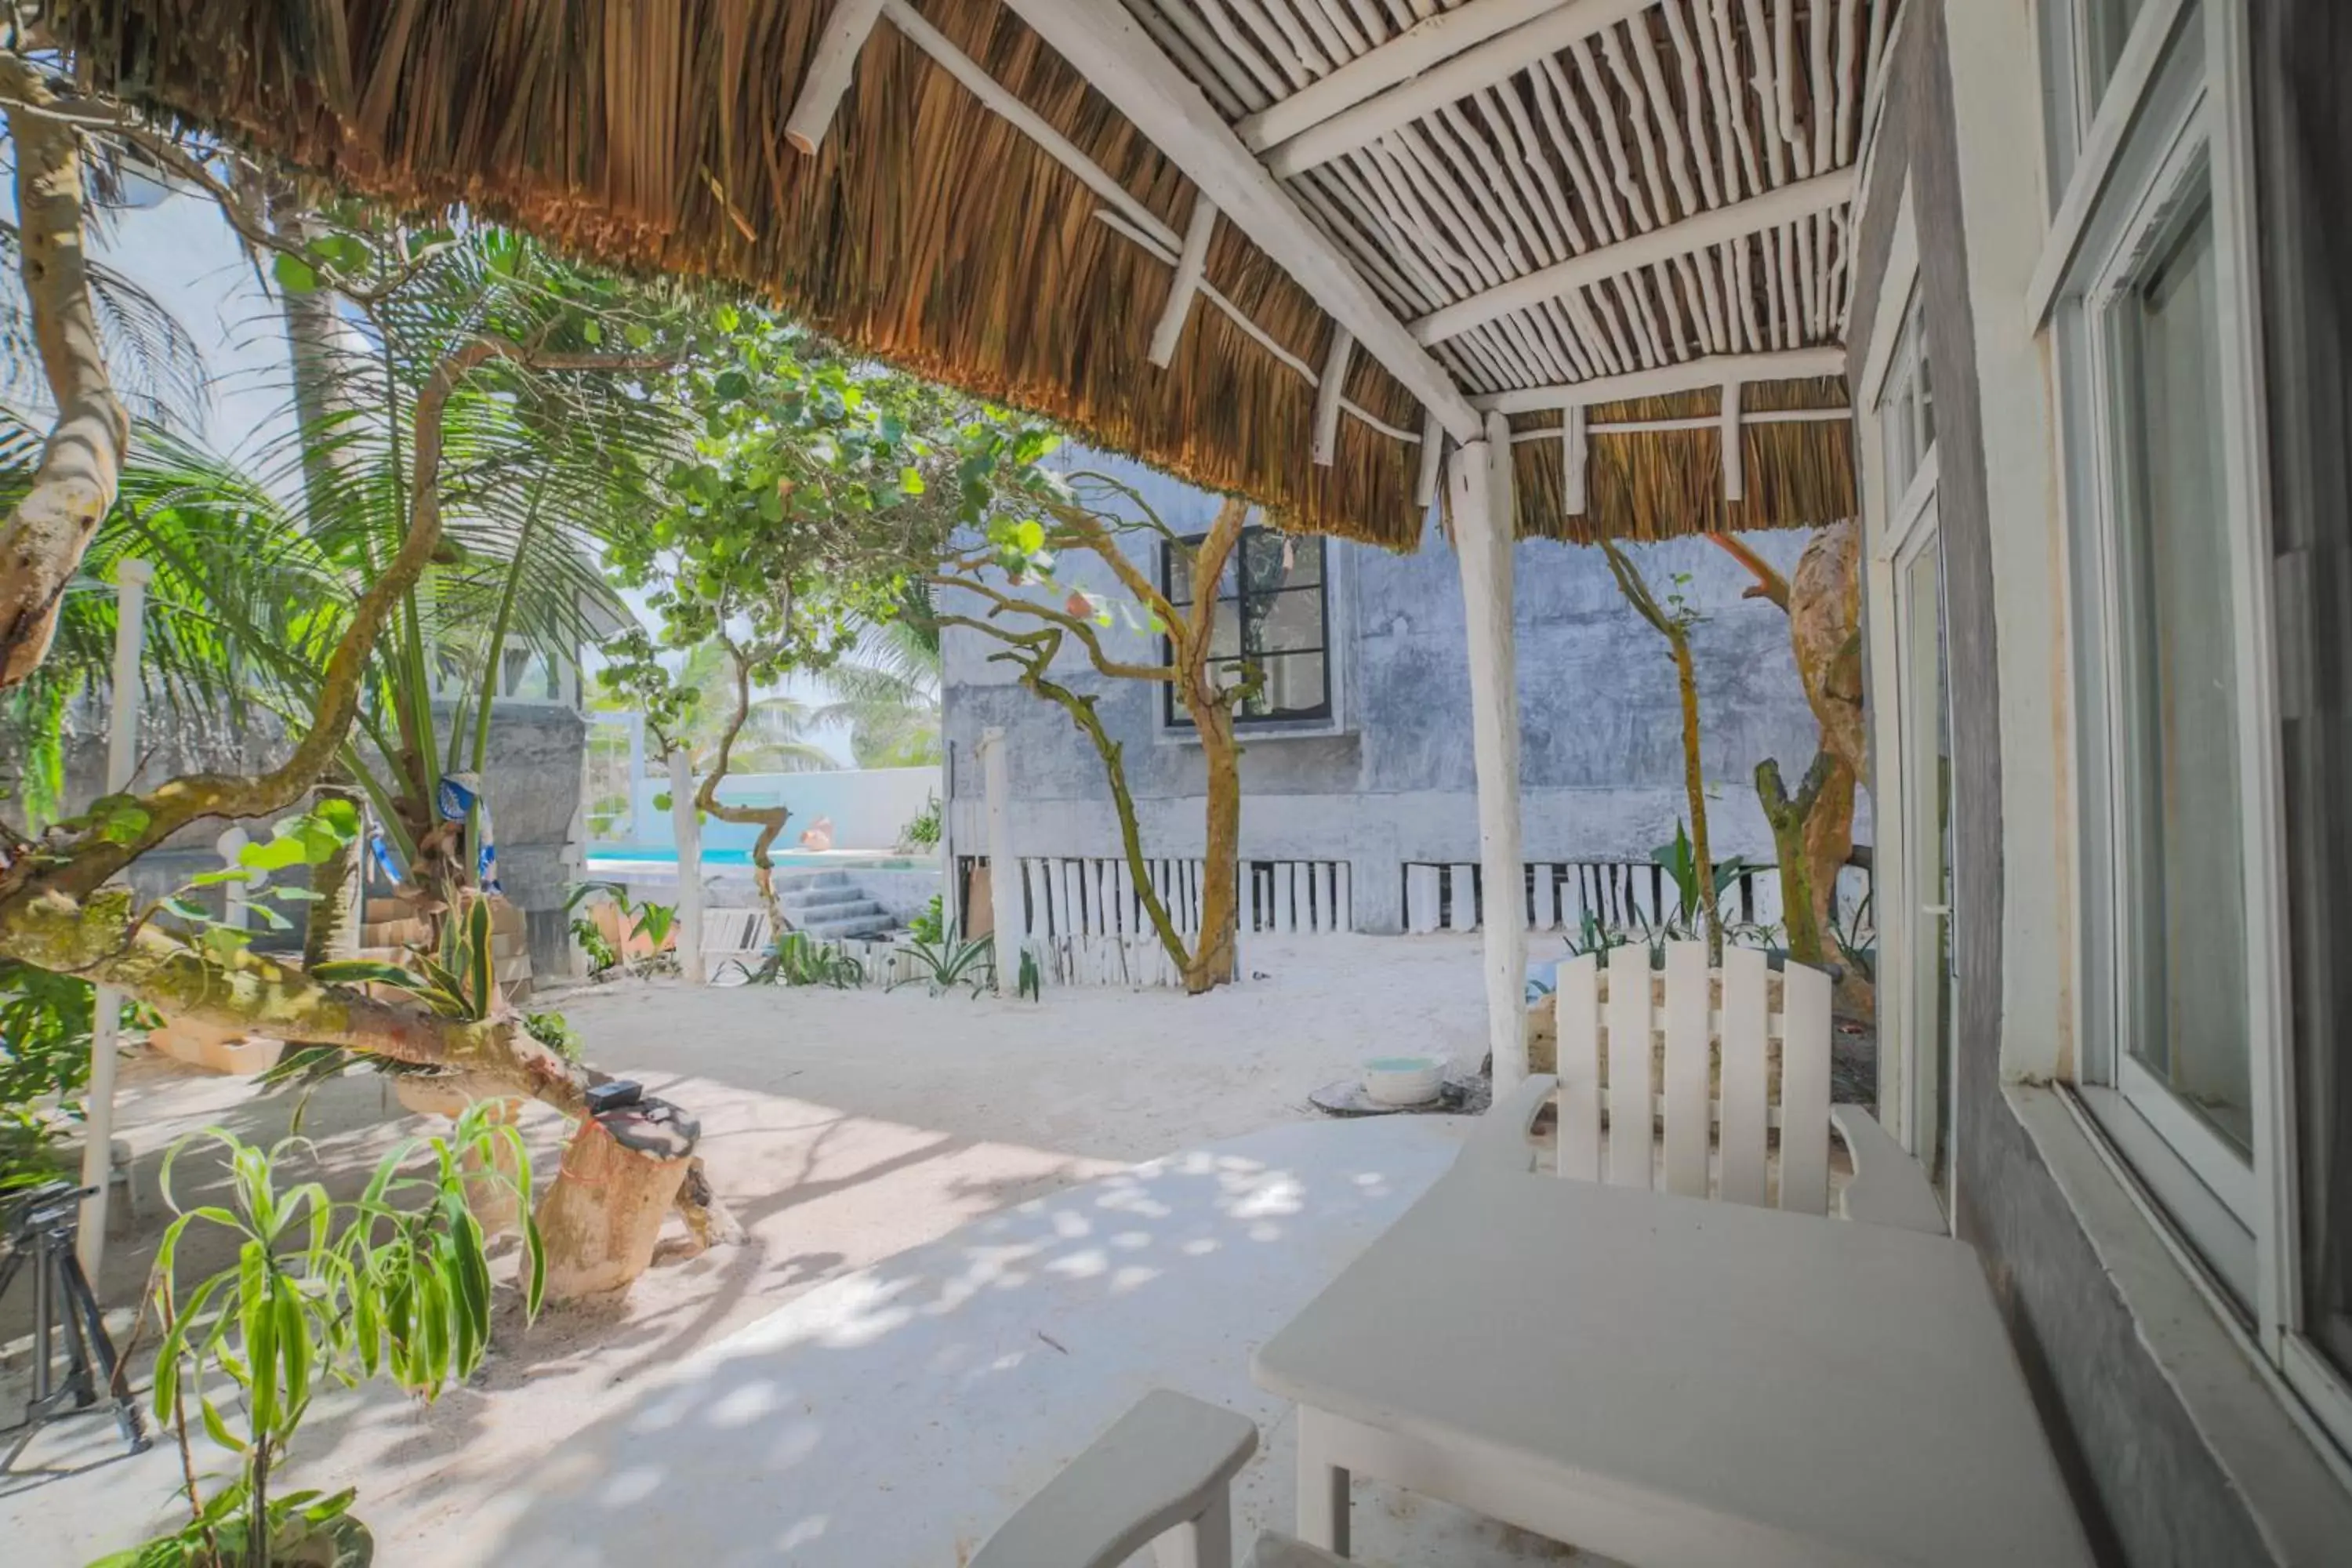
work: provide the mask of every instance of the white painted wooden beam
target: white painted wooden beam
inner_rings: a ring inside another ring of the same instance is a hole
[[[1171,363],[1202,277],[1206,251],[1214,228],[1218,209],[1205,195],[1197,195],[1177,263],[1171,289],[1151,339],[1148,357],[1152,363],[1164,369]]]
[[[1716,387],[1730,380],[1755,382],[1817,378],[1845,374],[1846,353],[1843,347],[1822,347],[1739,355],[1712,355],[1655,368],[1556,385],[1515,389],[1476,396],[1472,403],[1482,411],[1517,414],[1559,408],[1570,402],[1595,405]]]
[[[1314,426],[1313,461],[1319,466],[1330,466],[1335,454],[1338,423],[1347,374],[1354,347],[1354,340],[1343,326],[1336,326],[1319,380]]]
[[[1434,414],[1425,410],[1419,466],[1415,491],[1416,504],[1425,515],[1434,499],[1444,447],[1444,433]]]
[[[1743,500],[1745,492],[1744,460],[1740,409],[1742,384],[1735,379],[1724,383],[1721,393],[1720,426],[1725,500],[1732,501]]]
[[[1843,170],[1797,182],[1644,232],[1523,275],[1431,312],[1412,323],[1411,333],[1418,343],[1429,345],[1460,334],[1487,321],[1649,266],[1840,206],[1853,197],[1853,172]]]
[[[1526,1077],[1525,994],[1528,936],[1521,909],[1524,880],[1519,790],[1520,732],[1515,670],[1514,560],[1516,521],[1510,432],[1506,418],[1493,414],[1484,423],[1482,436],[1456,448],[1453,461],[1452,496],[1454,544],[1465,599],[1483,886],[1482,924],[1489,1045],[1496,1093],[1507,1094]]]
[[[1587,437],[1718,429],[1721,422],[1719,415],[1685,417],[1586,423]],[[1742,426],[1790,423],[1843,422],[1852,419],[1852,410],[1844,407],[1819,409],[1771,410],[1742,410]],[[1559,426],[1552,426],[1514,431],[1514,443],[1525,443],[1554,438],[1559,435]],[[1570,404],[1570,408],[1583,409],[1585,405]]]
[[[1122,8],[1088,0],[1007,0],[1007,5],[1107,98],[1278,266],[1442,422],[1455,439],[1469,439],[1482,428],[1480,418],[1450,374],[1418,342],[1226,124],[1201,90]],[[894,23],[905,10],[904,0],[887,0]]]
[[[851,80],[856,59],[882,13],[884,0],[835,0],[785,127],[785,139],[801,153],[814,155],[819,147]]]
[[[1504,81],[1532,64],[1644,11],[1654,0],[1571,0],[1423,68],[1421,73],[1329,115],[1278,144],[1267,143],[1266,165],[1277,177],[1287,178],[1368,145],[1402,125]]]
[[[1588,408],[1583,404],[1570,404],[1565,408],[1561,435],[1564,480],[1563,510],[1567,516],[1582,515],[1588,509],[1589,433],[1587,427]]]
[[[1398,36],[1357,57],[1298,91],[1237,122],[1236,132],[1253,152],[1263,153],[1387,89],[1418,76],[1444,61],[1533,19],[1561,8],[1570,0],[1469,0],[1456,8],[1424,18]]]

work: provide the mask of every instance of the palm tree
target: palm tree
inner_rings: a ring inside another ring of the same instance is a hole
[[[908,583],[897,617],[864,628],[855,655],[822,672],[819,679],[832,700],[814,714],[815,723],[847,726],[853,756],[860,768],[937,765],[942,759],[940,692],[942,680],[940,639],[929,584],[919,581]]]

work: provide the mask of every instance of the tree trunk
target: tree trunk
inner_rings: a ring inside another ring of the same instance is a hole
[[[1679,690],[1685,789],[1690,817],[1690,833],[1700,907],[1699,913],[1712,966],[1721,965],[1723,941],[1704,784],[1698,701],[1694,664],[1686,630],[1669,623],[1668,636],[1673,649]]]
[[[1864,787],[1869,781],[1860,629],[1859,537],[1856,524],[1849,521],[1823,526],[1809,542],[1790,581],[1788,606],[1792,644],[1805,693],[1822,731],[1822,744],[1843,762]]]
[[[739,826],[757,826],[761,830],[750,852],[755,886],[770,921],[772,938],[779,942],[790,927],[774,889],[771,847],[789,822],[790,812],[782,804],[763,807],[720,803],[716,792],[730,768],[732,747],[747,721],[751,703],[749,664],[734,644],[722,636],[721,642],[733,662],[736,674],[737,700],[734,714],[722,737],[714,761],[697,791],[695,808],[720,821]]]
[[[22,110],[11,113],[23,284],[56,415],[29,488],[0,527],[0,692],[22,684],[41,664],[53,639],[59,602],[115,498],[129,433],[128,415],[112,390],[104,362],[88,283],[81,196],[83,177],[77,131],[59,119]],[[0,56],[0,90],[40,108],[56,103],[40,72],[14,56]]]
[[[1803,835],[1809,883],[1811,891],[1816,922],[1826,936],[1835,921],[1838,877],[1852,855],[1856,788],[1855,775],[1842,758],[1835,758],[1822,791],[1804,824]]]
[[[695,1140],[694,1123],[653,1121],[639,1112],[661,1103],[648,1100],[625,1110],[583,1120],[564,1154],[556,1180],[540,1204],[536,1215],[547,1258],[547,1296],[556,1301],[617,1291],[631,1282],[651,1263],[664,1219],[688,1183]]]
[[[1237,868],[1241,790],[1238,769],[1240,748],[1234,739],[1230,711],[1221,706],[1213,710],[1196,710],[1193,714],[1206,764],[1206,835],[1201,904],[1202,929],[1184,973],[1185,988],[1190,994],[1199,994],[1236,977]]]
[[[1826,748],[1817,753],[1795,797],[1788,796],[1777,760],[1768,759],[1757,765],[1756,784],[1760,805],[1772,833],[1781,885],[1787,952],[1791,961],[1821,967],[1824,963],[1822,931],[1806,843],[1806,827],[1840,763]]]

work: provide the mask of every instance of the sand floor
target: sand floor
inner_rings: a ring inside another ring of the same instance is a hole
[[[618,1306],[566,1308],[528,1329],[510,1323],[477,1383],[425,1410],[382,1394],[325,1403],[301,1434],[297,1484],[363,1486],[363,1510],[397,1563],[432,1561],[429,1524],[492,1498],[635,1393],[632,1384],[824,1283],[940,1237],[980,1215],[1151,1157],[1312,1117],[1305,1097],[1375,1052],[1410,1048],[1468,1058],[1484,1047],[1475,937],[1329,937],[1257,944],[1246,953],[1249,982],[1201,999],[1162,992],[1055,991],[1040,1005],[949,995],[631,984],[576,992],[558,1004],[585,1037],[589,1058],[696,1112],[712,1180],[749,1230],[749,1243],[650,1271]],[[40,1436],[0,1490],[0,1533],[11,1568],[61,1568],[132,1542],[169,1510],[178,1464],[164,1448],[122,1462],[102,1420]],[[135,1300],[163,1222],[153,1179],[163,1152],[186,1133],[218,1123],[258,1142],[287,1135],[293,1102],[256,1099],[246,1085],[142,1060],[126,1071],[119,1129],[137,1151],[142,1217],[133,1237],[110,1244],[100,1294],[110,1303]],[[360,1073],[314,1094],[303,1113],[300,1172],[351,1191],[382,1152],[434,1125],[404,1114],[375,1077]],[[13,1415],[21,1399],[25,1304],[0,1302],[0,1413]],[[215,1176],[201,1153],[180,1163],[183,1202],[194,1202]],[[560,1121],[535,1108],[528,1126],[538,1159],[551,1163]],[[184,1267],[217,1265],[199,1251]]]

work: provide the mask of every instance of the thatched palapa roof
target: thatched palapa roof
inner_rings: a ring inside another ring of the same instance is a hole
[[[43,10],[91,86],[226,134],[373,195],[415,206],[459,203],[597,258],[748,284],[845,343],[946,383],[1043,414],[1206,488],[1251,496],[1291,525],[1410,549],[1437,474],[1427,450],[1477,435],[1481,415],[1500,406],[1514,426],[1521,533],[1581,540],[1817,523],[1855,510],[1848,420],[1752,418],[1756,411],[1840,409],[1852,163],[1891,0],[1801,0],[1771,7],[1664,0],[55,0]],[[1167,367],[1149,359],[1206,190],[1218,208]],[[1573,513],[1563,411],[1585,405],[1584,506]],[[1718,417],[1721,382],[1739,382],[1741,465],[1725,464]],[[847,85],[803,152],[785,134],[795,112],[825,108],[828,68]],[[1318,390],[1336,362],[1344,397]]]

